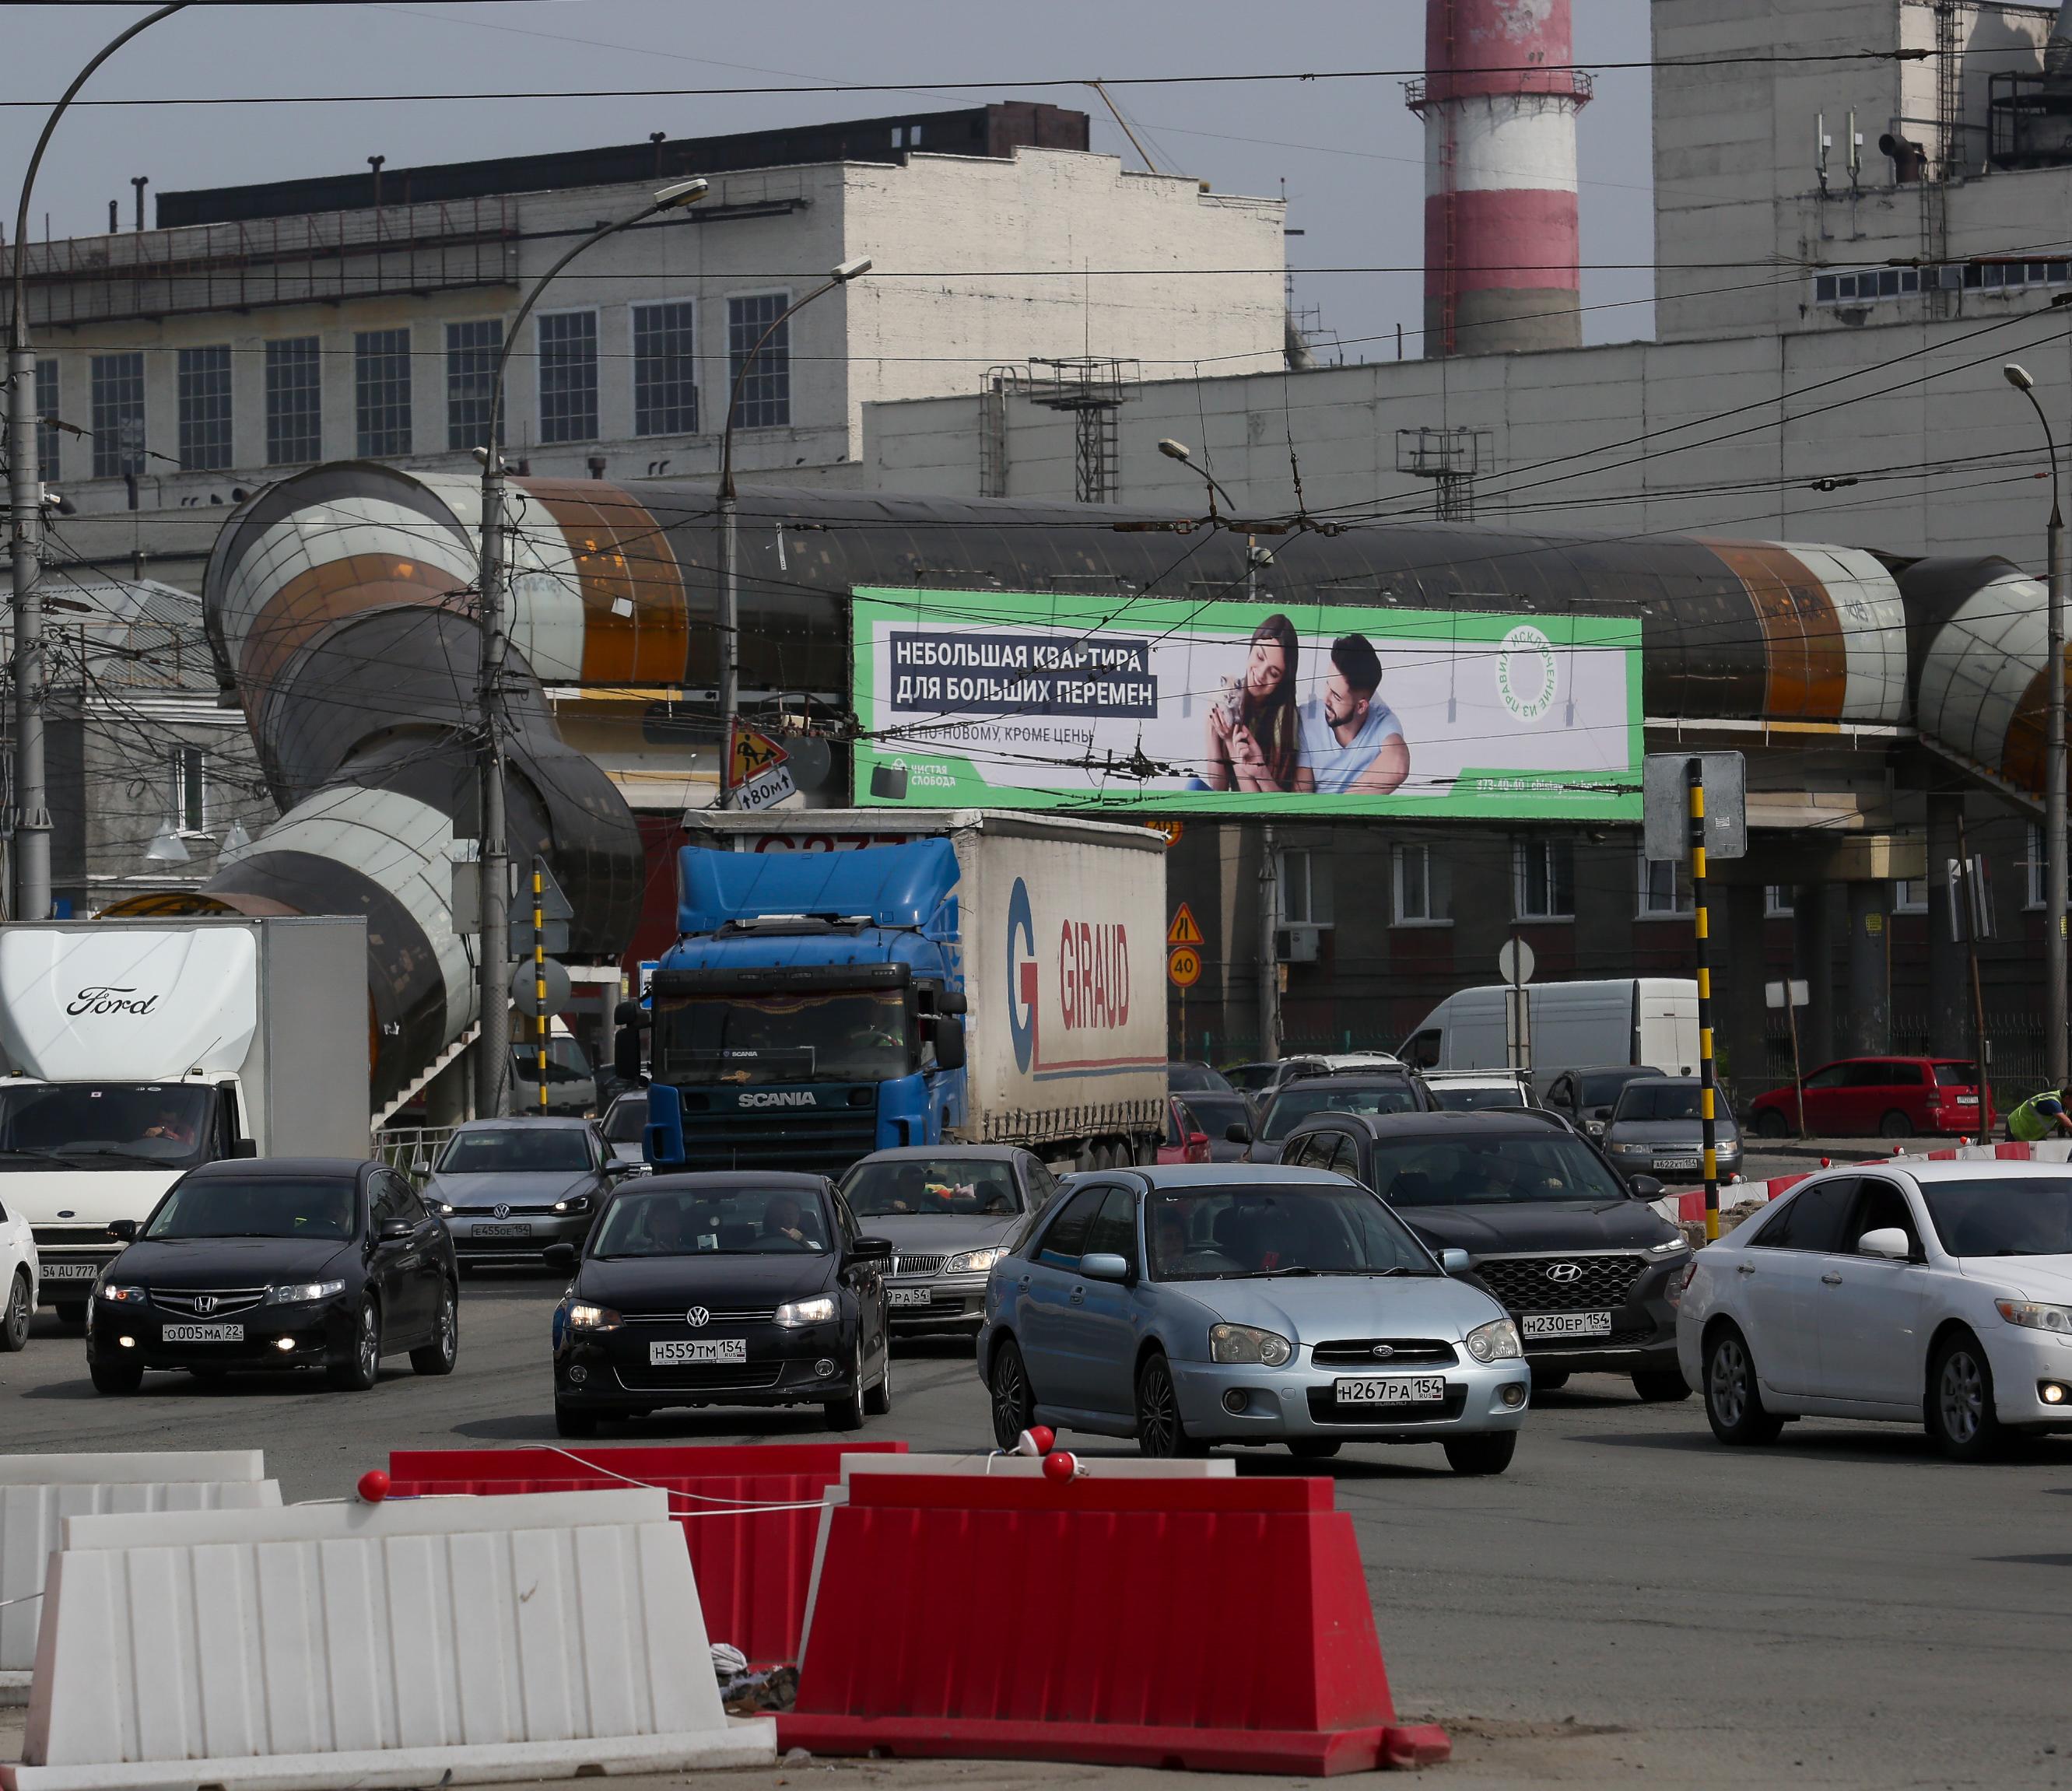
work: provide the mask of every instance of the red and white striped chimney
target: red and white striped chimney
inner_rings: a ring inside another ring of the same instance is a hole
[[[1579,240],[1575,117],[1591,94],[1588,77],[1572,69],[1571,0],[1427,0],[1425,80],[1410,87],[1409,105],[1424,121],[1426,143],[1424,353],[1429,356],[1575,347],[1580,344]]]

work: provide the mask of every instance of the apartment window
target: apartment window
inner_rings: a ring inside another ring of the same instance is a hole
[[[1765,918],[1790,918],[1795,912],[1791,885],[1766,885],[1765,889]]]
[[[1894,881],[1891,886],[1891,911],[1895,914],[1926,914],[1928,907],[1928,884],[1925,879]]]
[[[693,303],[684,302],[635,306],[632,312],[634,364],[635,433],[636,436],[694,434],[699,428]]]
[[[180,466],[185,470],[221,470],[232,465],[231,376],[231,351],[227,344],[179,349],[177,358],[177,414]]]
[[[1450,926],[1450,865],[1429,845],[1397,846],[1392,849],[1393,922],[1397,926]]]
[[[773,331],[742,380],[742,370],[763,333],[785,310],[789,302],[786,294],[773,294],[729,299],[729,382],[740,381],[741,397],[734,418],[739,428],[787,427],[791,421],[788,322]]]
[[[1327,855],[1304,849],[1288,849],[1278,853],[1276,885],[1279,924],[1329,926],[1332,923],[1331,863]]]
[[[1514,912],[1520,920],[1570,919],[1573,914],[1573,842],[1560,839],[1527,839],[1514,842]]]
[[[265,350],[265,412],[268,463],[272,466],[309,463],[321,459],[321,348],[319,338],[308,337],[268,342]]]
[[[171,758],[172,811],[179,831],[187,834],[199,834],[206,832],[208,816],[206,758],[201,748],[183,746],[175,750]]]
[[[504,322],[500,318],[448,323],[446,332],[448,444],[450,451],[465,452],[485,445],[489,424],[495,366],[504,343]],[[500,416],[498,429],[500,445],[504,433]]]
[[[405,455],[412,453],[411,351],[409,328],[355,333],[356,452],[361,457],[372,458]]]
[[[144,356],[140,351],[92,356],[90,365],[92,427],[93,431],[93,477],[113,478],[141,471],[144,456]]]
[[[1680,861],[1651,861],[1642,856],[1638,864],[1639,893],[1638,914],[1642,918],[1688,916],[1694,913],[1695,903],[1687,864]]]
[[[60,431],[56,425],[60,407],[59,388],[59,364],[54,358],[36,361],[35,397],[37,430],[36,447],[39,479],[54,483],[60,479]]]
[[[540,433],[542,442],[583,442],[598,438],[598,318],[593,310],[548,314],[538,318]]]

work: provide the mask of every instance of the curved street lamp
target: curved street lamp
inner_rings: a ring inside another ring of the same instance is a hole
[[[510,1091],[508,933],[508,857],[502,740],[503,670],[508,643],[504,611],[502,538],[505,472],[500,440],[504,372],[526,318],[548,285],[578,257],[610,236],[656,215],[695,203],[706,196],[710,186],[702,177],[664,187],[643,209],[596,228],[561,255],[532,286],[504,335],[491,375],[486,445],[476,451],[483,463],[479,567],[480,647],[479,782],[480,814],[479,918],[482,931],[477,963],[479,1027],[475,1070],[476,1109],[484,1116],[504,1115]]]
[[[16,748],[12,918],[42,921],[51,910],[50,820],[47,800],[43,725],[43,610],[39,591],[43,495],[36,439],[35,364],[26,311],[27,234],[35,177],[57,124],[87,80],[117,51],[146,28],[184,9],[189,0],[157,8],[119,33],[82,68],[48,115],[31,155],[20,191],[12,249],[12,308],[9,327],[8,387],[9,495]]]
[[[719,697],[721,725],[718,807],[730,808],[733,802],[733,740],[739,702],[739,633],[736,532],[738,505],[731,459],[733,434],[745,380],[772,336],[794,315],[819,298],[870,272],[874,262],[867,256],[840,263],[823,283],[786,308],[766,327],[735,373],[723,428],[719,487],[721,586],[719,624],[721,666]]]
[[[1216,500],[1219,493],[1234,512],[1237,507],[1227,492],[1207,469],[1193,462],[1190,448],[1175,438],[1161,438],[1157,445],[1159,452],[1166,457],[1186,466],[1205,480],[1208,493],[1211,523],[1219,520],[1216,509]]]

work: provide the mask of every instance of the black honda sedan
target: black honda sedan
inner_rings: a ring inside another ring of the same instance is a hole
[[[135,1393],[146,1370],[184,1370],[204,1378],[241,1370],[323,1370],[333,1387],[360,1390],[374,1386],[381,1357],[406,1350],[417,1374],[450,1374],[458,1348],[458,1275],[451,1239],[400,1173],[379,1163],[350,1159],[220,1160],[194,1169],[174,1184],[143,1224],[120,1220],[109,1230],[127,1247],[103,1271],[88,1300],[87,1352],[92,1382],[101,1394]]]
[[[576,1265],[576,1275],[554,1318],[554,1391],[557,1429],[565,1437],[594,1436],[600,1418],[641,1416],[662,1407],[823,1405],[830,1428],[850,1431],[890,1410],[892,1381],[883,1271],[890,1243],[861,1235],[849,1207],[826,1178],[804,1173],[690,1173],[644,1179],[619,1188],[601,1214],[578,1262],[567,1246],[549,1255]]]

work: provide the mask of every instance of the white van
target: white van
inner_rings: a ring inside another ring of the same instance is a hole
[[[1697,995],[1695,980],[1644,978],[1528,984],[1530,1066],[1537,1080],[1567,1068],[1630,1064],[1651,1066],[1674,1076],[1695,1074],[1698,1066]],[[1399,1056],[1419,1070],[1452,1070],[1506,1067],[1508,1061],[1505,1017],[1507,985],[1498,984],[1459,991],[1437,1006],[1400,1048]]]

